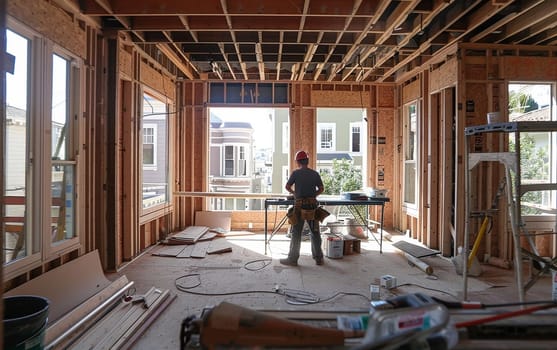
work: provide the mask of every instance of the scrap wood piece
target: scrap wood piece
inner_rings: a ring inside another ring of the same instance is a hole
[[[169,302],[166,301],[170,295],[169,290],[162,290],[152,287],[148,292],[143,295],[143,302],[125,302],[122,300],[118,305],[84,333],[68,349],[117,349],[124,348],[124,344],[129,344],[130,337],[136,335],[139,330],[144,331],[143,323],[147,320],[160,315],[159,308],[168,306]]]
[[[169,294],[169,296],[165,298],[161,301],[159,305],[153,312],[149,312],[143,321],[139,324],[134,333],[129,336],[125,335],[118,341],[123,344],[121,347],[125,349],[131,349],[131,347],[151,325],[170,304],[176,299],[176,294]]]
[[[215,227],[217,228],[210,228],[209,231],[212,232],[216,233],[217,237],[223,237],[230,231],[220,227]]]
[[[209,230],[203,234],[198,240],[199,241],[206,241],[211,240],[216,237],[217,237],[217,233]]]
[[[190,257],[195,258],[204,258],[211,243],[210,241],[202,241],[204,242],[199,242],[194,245],[194,248],[190,256]]]
[[[392,245],[400,250],[413,256],[413,257],[420,258],[440,254],[440,251],[434,250],[404,241],[398,241]]]
[[[194,249],[195,245],[188,245],[175,257],[178,258],[187,258],[191,257],[191,255]]]
[[[220,238],[212,241],[210,246],[207,250],[207,254],[217,254],[221,253],[232,252],[232,246],[226,239],[222,238]]]
[[[167,238],[166,241],[170,244],[192,244],[196,242],[208,231],[208,227],[204,226],[190,226],[185,229]]]
[[[44,341],[47,349],[56,348],[64,348],[65,344],[67,345],[69,339],[76,334],[82,333],[84,329],[88,329],[92,324],[102,317],[103,314],[115,304],[120,296],[129,288],[133,286],[133,282],[129,282],[125,275],[114,281],[107,287],[87,300],[71,311],[63,316],[53,324],[47,328]]]
[[[152,253],[153,256],[170,257],[177,257],[185,248],[182,246],[172,246],[170,247],[165,247],[158,250]]]

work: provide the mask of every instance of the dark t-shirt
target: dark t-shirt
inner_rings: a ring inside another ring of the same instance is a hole
[[[295,186],[295,198],[316,197],[316,193],[319,187],[323,186],[323,183],[319,173],[311,168],[300,168],[293,171],[288,180],[287,184]]]

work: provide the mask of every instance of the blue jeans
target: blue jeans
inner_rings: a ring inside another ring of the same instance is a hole
[[[298,210],[297,217],[297,221],[295,225],[292,225],[291,237],[288,258],[290,261],[297,262],[299,258],[300,254],[300,250],[302,238],[302,232],[305,220],[302,220]],[[323,252],[321,247],[322,241],[320,233],[319,222],[316,220],[307,220],[311,233],[311,245],[312,255],[314,259],[323,259]]]

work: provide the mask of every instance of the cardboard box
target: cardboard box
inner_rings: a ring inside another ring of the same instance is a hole
[[[354,240],[349,239],[343,241],[343,255],[352,255],[353,253],[353,244]]]
[[[357,239],[353,240],[353,252],[356,253],[360,253],[361,251],[361,241],[360,239]]]

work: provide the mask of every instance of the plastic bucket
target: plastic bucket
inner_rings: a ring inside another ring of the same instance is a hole
[[[23,349],[44,349],[44,338],[48,316],[49,300],[41,296],[25,295],[19,296],[14,296],[4,297],[4,318],[3,322],[4,332],[4,349],[12,349],[16,350]]]

